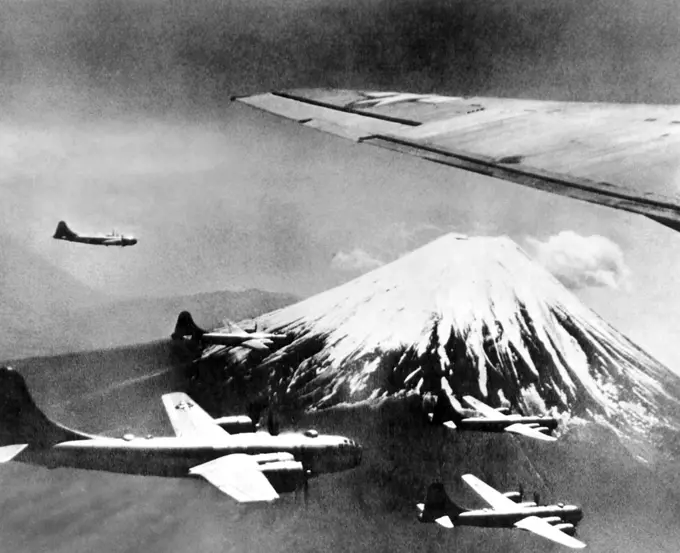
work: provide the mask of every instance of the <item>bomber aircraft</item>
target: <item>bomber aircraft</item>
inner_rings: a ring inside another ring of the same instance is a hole
[[[469,510],[458,506],[450,499],[441,483],[432,483],[427,492],[425,502],[417,505],[419,511],[418,520],[424,523],[434,522],[449,529],[455,526],[471,526],[501,528],[516,528],[528,531],[568,547],[575,548],[585,548],[586,544],[575,538],[576,526],[583,517],[582,509],[578,506],[559,503],[555,505],[540,505],[540,499],[536,493],[533,501],[525,502],[521,491],[501,493],[471,474],[466,474],[461,477],[471,488],[489,504],[491,508]]]
[[[434,423],[441,423],[450,428],[461,431],[508,432],[544,441],[556,441],[556,438],[548,434],[558,426],[558,419],[550,416],[525,416],[517,414],[508,414],[506,408],[495,409],[468,395],[463,398],[474,411],[470,413],[456,409],[446,393],[442,392],[438,395],[437,405],[431,419]]]
[[[229,323],[227,328],[208,332],[197,325],[188,311],[182,311],[178,317],[175,329],[171,336],[173,340],[179,340],[187,337],[201,346],[212,345],[231,347],[239,346],[263,352],[269,352],[271,347],[275,343],[284,343],[289,339],[288,335],[255,331],[248,332],[234,323]]]
[[[264,432],[230,434],[185,394],[173,393],[162,397],[176,435],[172,437],[138,437],[128,434],[121,438],[90,435],[67,428],[48,419],[35,404],[21,375],[10,367],[1,367],[0,372],[0,446],[0,462],[15,461],[55,468],[65,467],[123,473],[173,477],[200,476],[240,503],[273,501],[279,497],[277,491],[297,491],[302,485],[306,496],[309,478],[325,473],[346,470],[357,466],[361,463],[362,447],[354,441],[343,436],[323,435],[311,429],[301,433],[284,433],[274,436]]]
[[[77,243],[81,243],[93,245],[114,246],[118,246],[122,247],[129,246],[133,246],[137,244],[137,238],[120,234],[113,231],[109,234],[103,235],[82,235],[72,231],[64,221],[59,221],[53,239],[63,240]]]
[[[677,194],[677,175],[680,170],[680,105],[661,105],[569,102],[480,97],[458,97],[398,92],[319,89],[298,89],[231,98],[250,106],[290,119],[300,124],[361,143],[381,147],[460,169],[478,173],[545,191],[646,216],[676,231],[680,231],[680,200]]]

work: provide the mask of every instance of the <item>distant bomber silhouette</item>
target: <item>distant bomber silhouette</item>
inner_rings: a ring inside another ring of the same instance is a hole
[[[73,242],[93,245],[114,246],[118,246],[122,247],[129,246],[133,246],[137,244],[137,239],[132,236],[127,236],[113,232],[105,235],[81,235],[71,230],[64,221],[59,221],[53,239],[63,240]]]

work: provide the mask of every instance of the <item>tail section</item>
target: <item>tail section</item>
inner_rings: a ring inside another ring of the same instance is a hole
[[[8,461],[21,451],[20,444],[26,444],[40,448],[47,447],[63,441],[86,439],[90,436],[71,430],[49,420],[36,405],[29,392],[24,378],[16,371],[9,367],[0,367],[0,446],[8,447],[0,447],[0,458]]]
[[[68,239],[76,237],[76,233],[71,230],[64,221],[60,221],[57,226],[53,238],[58,239]]]
[[[182,311],[178,317],[175,329],[171,336],[173,340],[178,340],[190,335],[193,340],[199,340],[206,332],[195,323],[191,314],[187,311]]]
[[[433,424],[443,424],[450,427],[458,427],[465,416],[455,408],[447,394],[441,389],[437,396],[436,402],[431,419]]]
[[[17,444],[13,445],[4,446],[0,447],[0,463],[4,463],[10,461],[18,455],[25,449],[28,447],[28,444]]]
[[[448,496],[442,483],[436,482],[429,486],[424,503],[417,506],[421,512],[418,517],[419,521],[425,523],[430,523],[435,522],[440,525],[447,528],[452,528],[457,517],[467,510],[453,503]]]

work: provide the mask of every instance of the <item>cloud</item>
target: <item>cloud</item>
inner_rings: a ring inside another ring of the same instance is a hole
[[[407,222],[395,222],[384,227],[374,235],[374,246],[380,253],[381,258],[390,260],[395,259],[436,239],[448,233],[455,232],[455,225],[437,225],[427,222],[405,223]]]
[[[528,237],[527,241],[534,257],[568,288],[573,289],[579,289],[589,287],[607,287],[615,289],[626,287],[630,271],[625,262],[623,252],[618,245],[606,237],[595,235],[584,237],[572,231],[563,231],[543,241]]]
[[[385,263],[362,249],[356,248],[349,252],[339,251],[333,258],[330,265],[335,269],[345,271],[368,271],[381,266]]]
[[[411,223],[395,222],[376,230],[371,241],[371,250],[378,253],[372,254],[361,248],[355,248],[350,251],[340,251],[333,256],[331,267],[337,270],[353,272],[357,271],[364,272],[374,269],[392,261],[412,251],[449,232],[453,229],[452,225],[439,226],[428,222]]]

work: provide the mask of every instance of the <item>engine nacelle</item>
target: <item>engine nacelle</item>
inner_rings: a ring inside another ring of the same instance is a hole
[[[304,481],[304,469],[302,463],[295,461],[286,460],[288,461],[278,461],[265,464],[260,466],[260,470],[267,478],[277,492],[282,493],[290,493],[300,488]]]
[[[260,465],[263,465],[271,463],[294,461],[294,455],[288,452],[277,452],[273,453],[256,454],[251,457]]]
[[[553,526],[566,534],[567,534],[571,536],[575,535],[576,531],[576,529],[574,525],[569,523],[560,523],[562,524],[557,524]]]
[[[519,502],[522,498],[522,494],[518,491],[511,491],[503,493],[504,496],[510,499],[515,502]]]
[[[527,501],[525,502],[521,502],[517,504],[521,507],[536,507],[537,505],[538,504],[534,501]]]
[[[255,432],[257,428],[251,418],[245,415],[240,415],[238,416],[228,416],[215,419],[216,424],[217,424],[226,431],[231,434],[235,434]]]
[[[562,519],[558,516],[551,516],[549,517],[543,517],[543,520],[549,523],[549,524],[554,525],[562,522]]]

